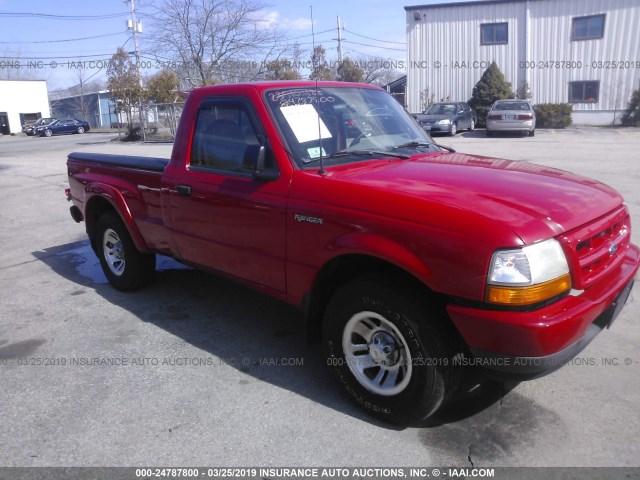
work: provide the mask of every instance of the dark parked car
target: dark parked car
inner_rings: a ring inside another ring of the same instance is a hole
[[[425,111],[421,114],[415,114],[414,116],[423,129],[431,133],[445,133],[452,136],[461,130],[466,129],[470,131],[474,130],[477,121],[475,112],[471,108],[466,102],[443,102],[433,104]]]
[[[50,137],[50,136],[59,134],[76,133],[82,134],[90,130],[90,126],[86,121],[69,118],[65,118],[56,120],[44,125],[37,126],[34,132],[35,135]]]
[[[47,125],[57,119],[53,118],[41,118],[34,121],[30,121],[25,124],[22,129],[22,132],[29,136],[34,136],[36,128],[43,125]]]

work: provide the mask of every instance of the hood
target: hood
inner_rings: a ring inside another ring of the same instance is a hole
[[[427,204],[435,203],[469,211],[490,219],[508,228],[517,235],[527,244],[559,235],[607,213],[620,205],[623,199],[615,190],[597,181],[549,167],[527,163],[454,153],[419,155],[407,160],[391,160],[362,164],[341,165],[329,170],[329,176],[335,180],[348,183],[352,192],[360,187],[375,188],[390,195],[405,197],[407,207],[420,198]],[[405,217],[409,220],[424,222],[424,209],[407,208],[394,212],[394,216]],[[369,198],[363,205],[382,205],[386,202],[372,202]]]

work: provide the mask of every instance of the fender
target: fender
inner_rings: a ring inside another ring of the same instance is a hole
[[[328,245],[328,249],[333,253],[332,257],[329,261],[346,254],[352,254],[363,255],[377,258],[388,262],[412,275],[429,287],[432,274],[423,261],[413,252],[403,245],[388,238],[371,233],[355,232],[350,232],[335,239],[332,243]]]
[[[85,220],[87,223],[87,231],[93,228],[94,219],[91,211],[95,204],[95,199],[98,197],[107,201],[119,215],[123,221],[137,249],[142,252],[149,253],[150,251],[135,222],[128,204],[120,190],[108,184],[95,182],[85,186]],[[140,201],[138,193],[127,189],[128,195]]]

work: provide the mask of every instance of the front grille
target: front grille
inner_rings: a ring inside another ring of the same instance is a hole
[[[623,206],[586,225],[566,233],[560,239],[569,260],[574,288],[582,290],[587,288],[596,282],[604,276],[621,262],[630,243],[630,219],[627,207]]]

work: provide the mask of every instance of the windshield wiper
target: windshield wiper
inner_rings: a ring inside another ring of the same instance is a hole
[[[358,156],[374,156],[374,155],[395,157],[396,158],[408,159],[411,157],[409,155],[386,151],[366,150],[343,150],[330,155],[326,155],[322,157],[324,160],[345,157],[353,155]],[[316,159],[311,159],[305,162],[306,165],[311,164],[309,163],[319,162],[321,158],[314,158]]]
[[[394,147],[394,149],[412,148],[429,147],[434,146],[452,153],[457,152],[453,148],[435,143],[430,143],[418,141],[413,141]]]
[[[451,147],[438,144],[433,144],[436,145],[438,147],[451,153],[456,153],[456,150]]]
[[[431,143],[419,141],[412,141],[407,143],[406,143],[393,147],[395,149],[409,148],[430,147],[433,145],[437,145],[435,143]]]

